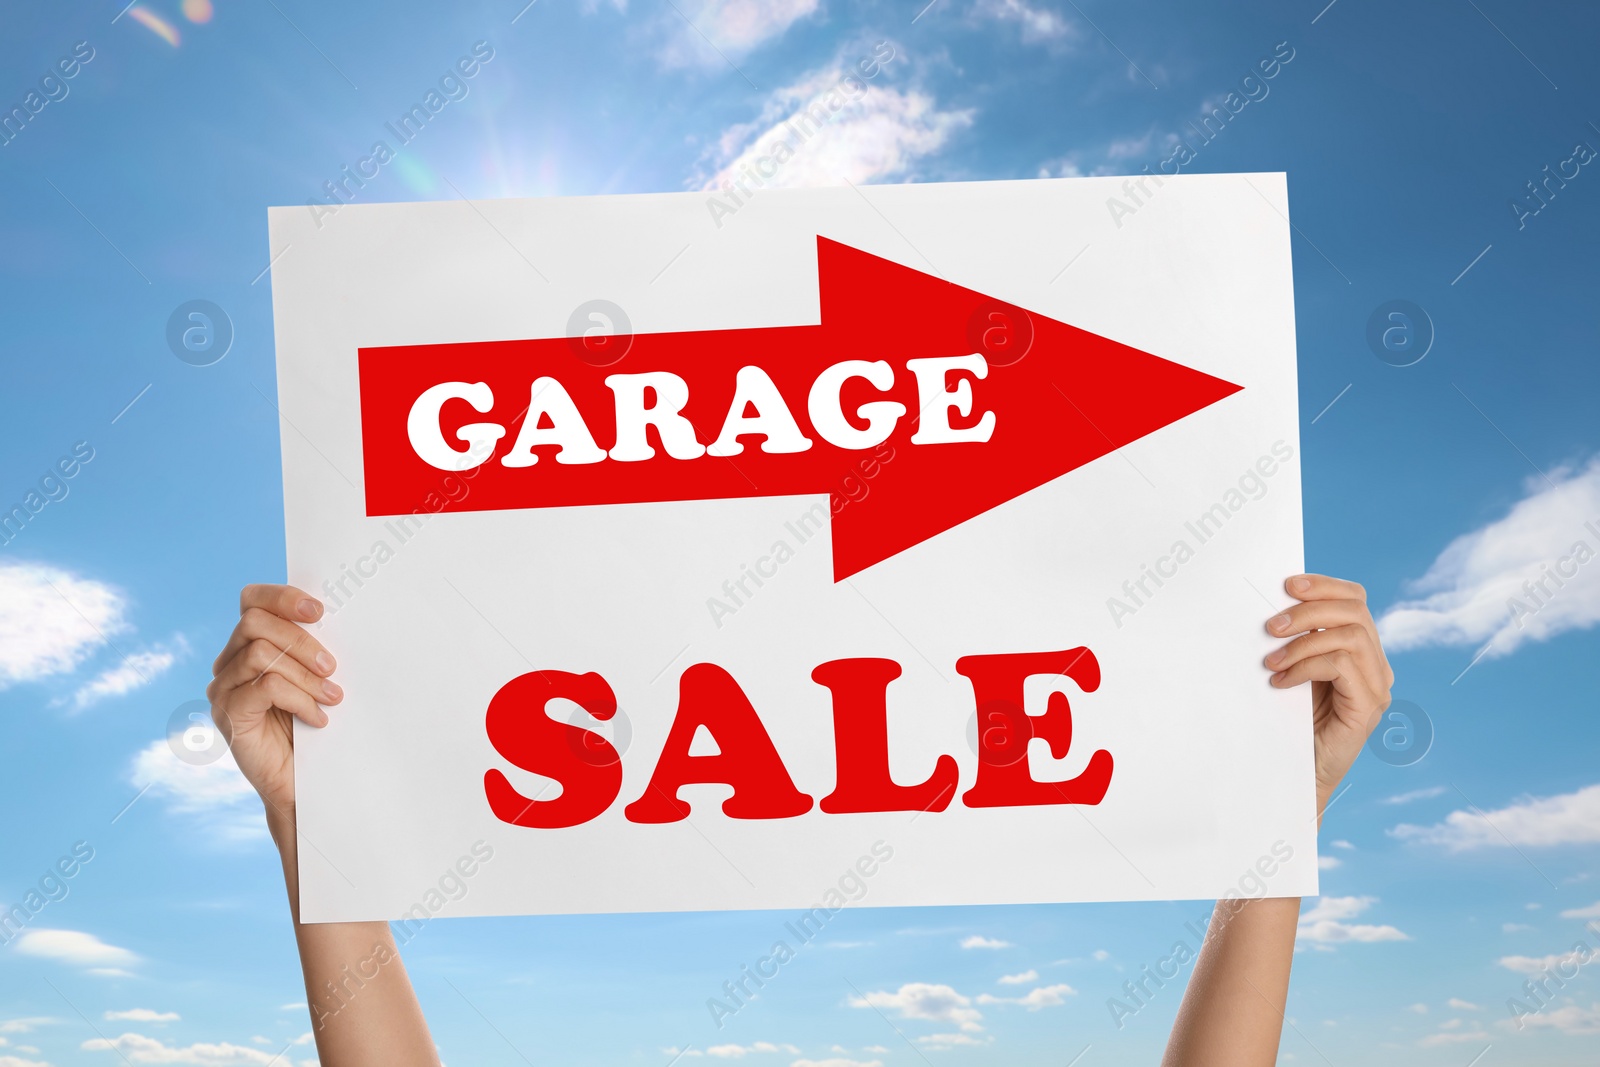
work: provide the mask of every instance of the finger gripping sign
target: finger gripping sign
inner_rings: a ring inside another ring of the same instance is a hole
[[[327,729],[295,736],[303,916],[310,922],[413,917],[438,869],[479,840],[495,853],[447,915],[810,907],[840,866],[880,841],[888,852],[867,905],[1222,897],[1263,852],[1287,855],[1267,893],[1315,893],[1315,817],[1307,695],[1266,685],[1264,619],[1282,604],[1281,578],[1303,570],[1287,197],[1282,174],[1168,178],[1133,226],[1109,223],[1102,179],[765,192],[719,227],[698,194],[353,206],[320,230],[302,208],[270,210],[289,579],[325,601],[320,638],[339,655],[346,698]]]

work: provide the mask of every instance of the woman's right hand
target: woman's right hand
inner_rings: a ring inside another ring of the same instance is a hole
[[[298,719],[315,728],[326,725],[329,718],[321,705],[338,704],[343,692],[329,678],[336,666],[332,655],[299,624],[319,620],[324,610],[317,600],[290,585],[247,585],[240,594],[240,620],[213,665],[214,679],[206,688],[215,724],[229,744],[237,766],[266,803],[269,825],[293,824],[295,797],[292,719]]]

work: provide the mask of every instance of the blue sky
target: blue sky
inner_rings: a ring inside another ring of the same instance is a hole
[[[245,581],[281,579],[283,557],[265,207],[315,199],[479,40],[494,52],[434,120],[358,193],[362,202],[677,190],[704,186],[881,40],[895,51],[865,98],[782,177],[789,184],[952,180],[1140,172],[1191,146],[1184,172],[1286,170],[1292,202],[1309,564],[1366,583],[1393,650],[1397,696],[1423,709],[1436,732],[1429,754],[1407,767],[1363,758],[1324,824],[1324,898],[1307,902],[1281,1059],[1301,1063],[1563,1065],[1593,1062],[1600,1039],[1600,964],[1533,1000],[1522,986],[1581,942],[1600,949],[1584,922],[1600,915],[1599,657],[1600,565],[1574,549],[1600,550],[1594,235],[1600,231],[1600,77],[1593,59],[1600,9],[1482,0],[1395,6],[1352,0],[1191,6],[1035,0],[630,2],[426,5],[142,1],[134,6],[35,4],[11,12],[0,50],[0,109],[25,108],[0,145],[0,287],[7,386],[0,432],[0,509],[25,508],[0,547],[0,707],[9,731],[0,783],[0,901],[19,902],[61,858],[92,851],[0,953],[0,1067],[130,1063],[225,1065],[313,1060],[280,880],[253,798],[223,763],[196,770],[163,758],[169,716],[201,693]],[[1181,993],[1173,980],[1118,1029],[1106,1004],[1207,914],[1193,904],[847,911],[720,1031],[704,1002],[768,948],[785,916],[769,913],[430,922],[404,951],[447,1063],[666,1064],[670,1063],[833,1064],[1138,1064],[1156,1059]],[[225,358],[202,368],[176,358],[165,337],[173,310],[199,298],[223,308],[234,334]],[[1425,309],[1433,342],[1421,362],[1379,358],[1367,339],[1369,318],[1397,299]],[[1241,106],[1225,99],[1274,50],[1293,56]],[[1207,143],[1190,126],[1219,106],[1238,113]],[[1522,589],[1549,568],[1569,572],[1536,598]],[[1539,1011],[1513,1025],[1509,999]]]

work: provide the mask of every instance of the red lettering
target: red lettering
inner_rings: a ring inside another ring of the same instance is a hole
[[[571,700],[602,722],[615,715],[618,703],[610,686],[597,672],[578,675],[555,670],[523,674],[504,685],[492,698],[486,715],[486,731],[495,750],[519,768],[555,779],[563,787],[560,796],[550,800],[523,797],[498,768],[485,773],[484,790],[495,817],[515,825],[540,828],[570,827],[590,820],[607,809],[619,793],[622,781],[621,759],[608,741],[594,732],[552,719],[544,713],[549,701],[560,698]]]
[[[820,801],[820,809],[828,814],[915,810],[943,811],[954,797],[960,772],[953,756],[941,755],[930,778],[916,786],[898,786],[890,776],[887,728],[887,686],[903,672],[899,664],[889,659],[862,658],[837,660],[822,664],[813,671],[812,679],[832,692],[837,774],[835,790]]]
[[[812,797],[798,791],[764,727],[742,689],[727,671],[713,664],[701,663],[687,667],[680,681],[679,708],[645,794],[624,809],[627,820],[638,823],[676,822],[690,815],[690,805],[677,797],[678,788],[687,784],[722,783],[732,785],[735,792],[721,806],[726,816],[743,819],[771,819],[795,817],[811,810]],[[718,745],[717,755],[693,756],[688,753],[696,732],[703,725]]]
[[[1103,749],[1095,751],[1083,773],[1064,782],[1040,782],[1032,779],[1026,754],[1028,742],[1035,737],[1046,740],[1055,759],[1065,758],[1072,741],[1072,721],[1069,702],[1063,692],[1052,692],[1043,715],[1027,715],[1023,709],[1024,681],[1034,675],[1066,675],[1086,693],[1097,689],[1101,680],[1098,661],[1087,647],[1063,651],[966,656],[957,661],[956,671],[971,680],[980,720],[978,773],[974,786],[963,794],[963,804],[972,808],[1056,804],[1099,804],[1108,790],[1113,768],[1112,754]]]
[[[600,733],[550,718],[546,710],[551,699],[569,699],[603,722],[617,714],[617,697],[601,675],[538,671],[514,678],[496,693],[488,708],[485,728],[496,752],[521,769],[551,778],[561,785],[561,795],[549,801],[522,796],[498,768],[485,772],[484,789],[493,814],[505,823],[536,828],[565,828],[595,819],[615,802],[622,784],[621,757]],[[683,672],[677,712],[645,793],[623,810],[627,820],[646,825],[687,819],[692,807],[677,795],[685,784],[726,784],[734,790],[721,809],[729,818],[788,819],[810,811],[814,798],[799,791],[749,699],[730,673],[715,664],[697,663]],[[1061,651],[967,656],[957,660],[956,671],[971,681],[978,724],[978,765],[975,783],[960,798],[970,808],[1101,803],[1109,788],[1114,762],[1108,750],[1096,750],[1081,773],[1065,782],[1033,779],[1026,754],[1032,739],[1043,739],[1056,760],[1067,756],[1073,739],[1072,709],[1064,692],[1051,692],[1043,714],[1028,715],[1023,705],[1026,680],[1041,676],[1070,678],[1085,694],[1097,690],[1101,679],[1099,662],[1087,647]],[[897,661],[879,658],[849,658],[822,663],[810,676],[832,696],[836,785],[818,806],[828,814],[946,810],[957,791],[960,773],[955,757],[942,753],[928,779],[914,785],[898,785],[891,776],[887,715],[887,686],[903,672]],[[703,727],[719,748],[714,755],[690,755],[694,739]]]

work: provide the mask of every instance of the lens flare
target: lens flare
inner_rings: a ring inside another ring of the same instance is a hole
[[[180,34],[176,28],[154,13],[140,6],[136,6],[127,12],[128,16],[137,21],[165,40],[174,48],[178,47],[181,42]]]
[[[208,22],[213,18],[214,9],[211,0],[183,0],[182,7],[183,13],[188,20],[197,24],[203,24]]]

